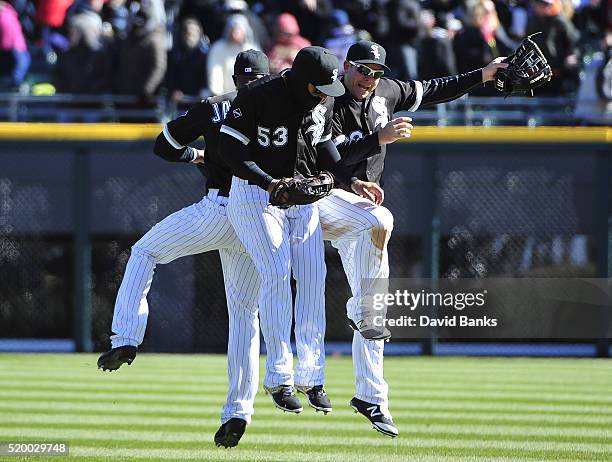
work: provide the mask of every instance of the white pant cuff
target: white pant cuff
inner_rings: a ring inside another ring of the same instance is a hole
[[[290,386],[294,386],[294,382],[293,379],[289,379],[285,380],[281,380],[271,381],[264,380],[263,384],[265,388],[271,389],[280,386],[284,386],[286,385]]]
[[[111,336],[111,344],[112,348],[116,348],[127,345],[130,346],[138,347],[138,343],[134,340],[129,338],[117,336],[115,335],[116,336]]]

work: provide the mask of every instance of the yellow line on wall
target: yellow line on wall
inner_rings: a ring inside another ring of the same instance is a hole
[[[527,143],[541,142],[558,143],[612,143],[612,127],[509,127],[505,126],[489,127],[471,127],[457,126],[447,127],[425,126],[414,126],[411,139],[404,141],[411,143]],[[0,140],[61,141],[132,141],[154,139],[160,132],[162,128],[160,124],[88,124],[76,123],[72,124],[40,123],[0,123]]]
[[[471,143],[475,142],[480,143],[612,143],[612,127],[510,127],[506,126],[490,127],[466,127],[462,126],[444,127],[427,126],[423,127],[416,126],[412,132],[412,137],[407,142],[455,143],[462,142]]]
[[[0,140],[63,141],[83,140],[88,141],[132,141],[154,139],[160,132],[162,128],[159,124],[93,124],[71,123],[60,124],[54,123],[0,123]]]

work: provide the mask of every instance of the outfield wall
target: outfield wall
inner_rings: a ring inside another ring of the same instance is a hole
[[[447,276],[474,277],[474,257],[485,266],[486,276],[547,277],[609,276],[610,158],[611,128],[519,127],[416,127],[411,141],[389,145],[385,179],[386,203],[395,216],[395,229],[390,245],[391,275],[396,277]],[[79,349],[104,350],[115,296],[133,241],[167,214],[200,199],[204,189],[203,178],[193,166],[166,163],[152,154],[153,141],[160,129],[158,125],[0,124],[0,338],[75,338]],[[158,268],[149,298],[152,314],[144,349],[155,351],[224,351],[227,319],[218,256],[211,254],[185,259]],[[343,303],[349,293],[335,252],[328,248],[328,283],[338,290],[328,291],[328,338],[333,341],[345,341],[351,336],[343,321]]]

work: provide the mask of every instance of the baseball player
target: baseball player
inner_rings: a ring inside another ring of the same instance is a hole
[[[375,204],[383,201],[382,191],[377,185],[350,177],[339,163],[340,157],[331,139],[331,121],[333,110],[333,97],[342,95],[344,88],[338,79],[338,60],[328,50],[318,47],[306,47],[298,53],[291,68],[278,75],[267,77],[252,83],[239,93],[221,129],[221,152],[233,172],[228,214],[238,236],[251,256],[261,276],[259,300],[260,326],[267,348],[266,373],[263,388],[271,394],[274,404],[284,411],[299,413],[303,407],[294,392],[293,385],[307,396],[311,406],[327,412],[332,408],[324,389],[324,345],[325,323],[324,296],[325,276],[324,249],[317,207],[312,204],[281,208],[269,204],[270,194],[281,177],[309,177],[316,173],[320,165],[329,170],[357,194],[370,198]],[[299,361],[294,379],[290,334],[293,310],[290,283],[291,274],[296,279],[295,330]]]
[[[373,42],[359,41],[349,48],[344,66],[345,73],[341,80],[346,90],[345,94],[335,100],[333,123],[333,138],[345,164],[349,166],[353,175],[362,180],[382,184],[386,145],[402,138],[410,138],[412,127],[410,117],[391,118],[394,113],[403,110],[413,112],[423,105],[440,103],[457,98],[474,87],[493,79],[498,69],[506,67],[499,58],[484,68],[460,75],[429,80],[404,82],[384,77],[386,52],[383,47]],[[351,401],[351,406],[371,421],[375,430],[393,437],[399,434],[388,408],[388,386],[383,377],[383,360],[384,340],[390,335],[387,329],[374,327],[362,308],[364,295],[371,289],[368,280],[389,278],[387,244],[393,225],[393,218],[390,212],[342,189],[334,189],[332,194],[317,203],[324,236],[338,249],[353,295],[347,304],[347,314],[354,331],[352,352],[356,381],[356,395]]]
[[[215,436],[215,444],[227,447],[237,444],[251,418],[258,379],[259,353],[259,332],[257,314],[257,296],[259,288],[259,275],[236,235],[226,213],[231,177],[228,167],[219,157],[218,146],[220,128],[237,93],[233,92],[204,100],[190,108],[187,113],[168,123],[156,140],[154,152],[169,162],[194,162],[207,180],[207,193],[202,200],[168,216],[145,234],[133,247],[117,297],[112,325],[111,350],[101,355],[97,367],[107,370],[116,370],[124,363],[131,364],[144,337],[148,314],[147,296],[152,282],[155,265],[168,263],[181,257],[219,249],[225,283],[229,321],[229,329],[228,360],[229,391],[221,416],[222,425]],[[268,58],[261,52],[250,50],[238,53],[234,68],[234,80],[238,89],[255,79],[269,74]],[[187,146],[202,135],[206,142],[206,151]]]

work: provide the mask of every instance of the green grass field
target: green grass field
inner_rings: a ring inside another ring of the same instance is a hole
[[[328,358],[326,386],[335,410],[326,416],[307,407],[301,415],[285,414],[275,408],[261,390],[257,397],[255,417],[237,449],[217,449],[212,441],[227,386],[224,356],[140,354],[132,365],[111,373],[96,370],[96,355],[0,354],[0,442],[30,441],[67,442],[71,445],[68,460],[108,461],[153,460],[326,461],[363,461],[380,462],[403,461],[612,461],[612,362],[607,360],[432,358],[386,358],[386,377],[390,384],[391,409],[401,434],[395,440],[375,432],[364,417],[353,413],[348,404],[354,390],[351,358]],[[58,457],[34,457],[26,460],[62,460]],[[21,459],[13,456],[2,459],[13,461]]]

